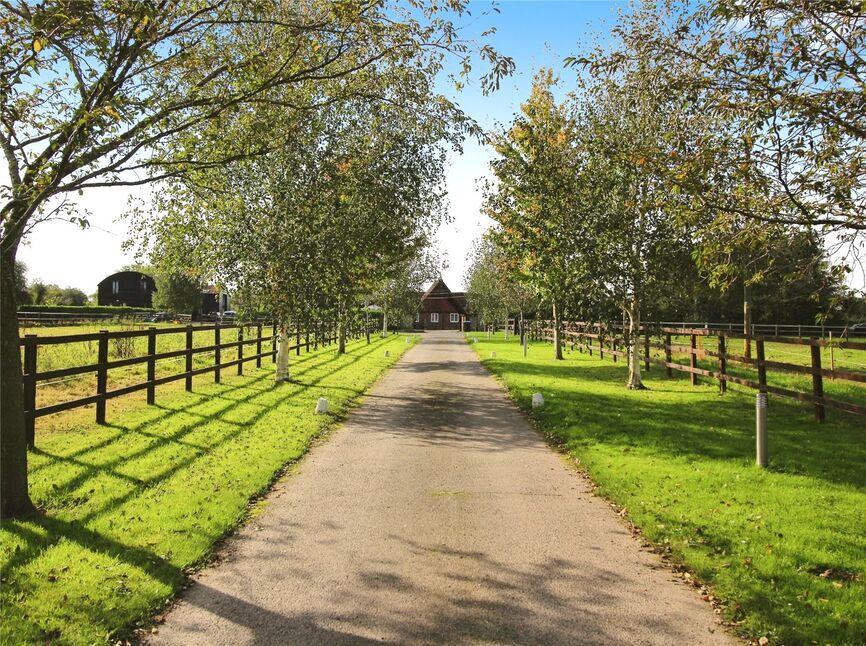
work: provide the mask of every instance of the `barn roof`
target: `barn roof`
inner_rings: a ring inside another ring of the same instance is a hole
[[[156,290],[155,281],[151,276],[138,271],[120,271],[108,276],[98,283],[98,287],[112,280],[146,280],[150,282],[153,289]]]
[[[460,310],[465,309],[466,301],[465,292],[452,292],[440,277],[436,279],[433,283],[424,293],[421,298],[422,302],[429,299],[449,299],[455,307]]]

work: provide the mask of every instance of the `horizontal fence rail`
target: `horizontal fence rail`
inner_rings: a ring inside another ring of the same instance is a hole
[[[242,375],[244,365],[253,361],[260,368],[264,358],[276,363],[278,336],[276,324],[253,323],[238,325],[205,325],[156,328],[49,336],[25,335],[20,341],[23,357],[23,387],[25,418],[29,448],[33,448],[35,439],[35,420],[44,416],[94,404],[97,423],[106,424],[106,401],[146,389],[147,404],[154,404],[157,386],[185,379],[186,391],[192,391],[194,376],[213,373],[215,382],[220,383],[222,370],[235,367],[238,375]],[[95,343],[97,360],[93,363],[39,371],[38,364],[40,347]],[[96,386],[93,394],[43,406],[37,406],[37,388],[84,375],[96,375]],[[286,333],[290,341],[289,351],[298,355],[339,341],[337,324],[323,322],[308,330],[296,328]],[[136,339],[147,339],[147,349],[144,354],[109,360],[109,342],[120,343]],[[146,365],[146,377],[143,381],[110,388],[110,370]],[[183,336],[183,347],[157,353],[157,339],[168,335]],[[156,377],[156,365],[170,360],[183,361],[184,371]],[[346,332],[346,340],[355,339],[369,334],[362,326],[348,326]],[[196,347],[193,341],[209,331],[213,336],[213,343]],[[201,355],[213,355],[213,363],[194,368],[194,359]],[[236,340],[223,342],[223,332],[236,331]],[[237,358],[223,361],[224,350],[232,350]],[[252,346],[252,353],[244,351]]]
[[[750,335],[707,326],[696,328],[669,326],[663,323],[641,325],[637,341],[644,369],[648,371],[653,364],[664,367],[669,377],[676,371],[689,374],[692,385],[697,385],[699,378],[708,378],[718,381],[720,393],[724,393],[730,384],[812,403],[817,421],[824,421],[827,407],[866,416],[866,386],[862,390],[862,404],[825,396],[824,379],[866,385],[866,341],[838,340],[775,335]],[[581,352],[597,353],[600,359],[608,357],[615,363],[619,358],[628,361],[630,342],[628,329],[618,325],[581,322],[562,322],[560,331],[562,342]],[[767,343],[809,348],[809,364],[804,365],[766,359]],[[767,377],[773,373],[811,377],[811,389],[802,390],[770,384]],[[526,330],[533,340],[554,341],[554,329],[551,321],[533,321]],[[835,366],[834,353],[837,349],[864,353],[857,369],[842,369]],[[731,352],[731,341],[741,341],[745,347],[743,353]],[[738,367],[756,371],[756,377],[733,374]],[[830,352],[830,368],[822,365],[822,349]],[[674,353],[687,355],[687,364],[674,361]],[[699,360],[710,363],[711,367],[700,367]],[[754,346],[754,357],[749,356]]]

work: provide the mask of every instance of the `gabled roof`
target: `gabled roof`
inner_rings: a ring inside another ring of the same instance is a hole
[[[444,282],[441,277],[438,277],[422,296],[422,300],[425,299],[429,296],[451,296],[452,292]]]
[[[452,292],[440,277],[434,281],[432,285],[425,291],[421,298],[422,302],[428,298],[443,299],[448,299],[457,310],[465,310],[466,301],[465,292]]]

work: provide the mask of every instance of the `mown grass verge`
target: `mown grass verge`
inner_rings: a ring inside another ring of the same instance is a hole
[[[248,369],[245,377],[224,377],[221,385],[197,378],[193,394],[173,390],[158,398],[155,406],[124,407],[122,415],[107,416],[112,423],[103,427],[84,421],[63,432],[47,433],[30,456],[31,493],[45,514],[29,519],[4,521],[0,530],[0,570],[2,574],[0,644],[42,643],[91,644],[126,636],[170,599],[183,583],[188,570],[207,560],[215,544],[245,517],[250,499],[265,491],[286,465],[301,456],[323,428],[342,417],[355,400],[410,346],[400,335],[367,343],[363,340],[350,343],[347,354],[338,356],[334,345],[291,360],[292,382],[274,386],[272,366]],[[330,399],[329,415],[313,414],[317,397]]]
[[[532,392],[541,392],[546,400],[543,410],[531,413],[541,430],[564,447],[597,484],[599,493],[621,506],[646,537],[711,588],[711,593],[723,600],[722,612],[741,634],[781,644],[866,644],[866,420],[834,411],[823,426],[813,420],[811,406],[771,396],[769,414],[769,469],[754,467],[754,393],[730,392],[720,397],[716,384],[690,385],[687,377],[666,378],[663,370],[655,367],[646,375],[647,391],[627,391],[625,365],[569,351],[564,361],[553,361],[551,344],[531,344],[526,360],[517,342],[471,334],[479,340],[473,346],[486,366],[505,383],[518,405],[529,412]]]

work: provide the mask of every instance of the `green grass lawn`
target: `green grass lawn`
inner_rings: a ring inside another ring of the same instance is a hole
[[[777,644],[866,644],[866,418],[830,411],[825,425],[814,422],[811,406],[770,395],[769,417],[769,469],[754,467],[754,393],[731,390],[721,397],[714,381],[692,387],[685,374],[666,379],[663,369],[654,366],[646,376],[647,391],[626,391],[626,365],[572,351],[560,362],[553,361],[551,344],[533,343],[525,360],[518,342],[477,334],[474,346],[486,366],[506,384],[518,405],[529,411],[532,392],[543,392],[546,407],[532,414],[541,429],[569,453],[599,486],[599,493],[623,507],[645,536],[676,562],[682,564],[724,601],[724,613],[742,635],[755,638],[765,636]],[[866,401],[865,387],[860,392],[860,403]]]
[[[0,533],[0,570],[2,574],[0,644],[39,643],[90,644],[125,636],[165,605],[183,583],[186,572],[207,559],[216,541],[232,530],[247,514],[251,498],[265,491],[284,466],[304,454],[311,440],[338,417],[410,346],[401,335],[382,340],[350,342],[347,355],[337,355],[335,345],[290,360],[293,382],[274,386],[272,364],[257,370],[251,363],[243,377],[225,375],[222,384],[214,384],[210,375],[194,380],[194,394],[176,388],[157,395],[157,404],[150,407],[122,398],[108,404],[108,426],[95,425],[86,411],[69,411],[75,422],[58,423],[65,430],[37,429],[37,447],[29,462],[32,497],[45,514],[27,520],[4,521]],[[331,414],[317,416],[313,412],[318,396],[330,399]]]

